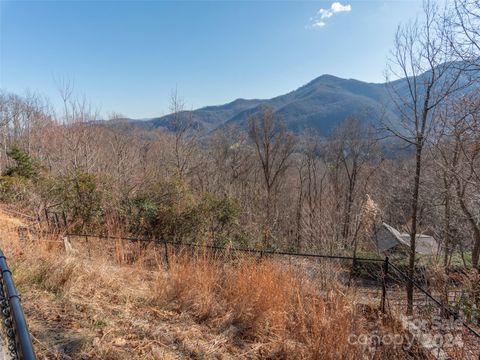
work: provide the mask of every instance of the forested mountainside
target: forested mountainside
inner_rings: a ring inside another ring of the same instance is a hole
[[[238,99],[232,102],[217,106],[209,106],[191,111],[183,111],[183,116],[189,118],[198,129],[208,132],[221,127],[232,125],[245,127],[249,117],[257,115],[266,107],[272,108],[276,116],[283,121],[290,130],[298,133],[306,129],[314,129],[325,135],[330,134],[331,130],[345,119],[348,115],[354,115],[362,123],[377,126],[384,122],[393,123],[399,123],[400,119],[392,97],[399,96],[405,98],[409,96],[408,79],[401,79],[388,83],[370,83],[352,79],[344,79],[330,75],[322,75],[303,86],[289,93],[269,99]],[[133,121],[137,125],[148,128],[154,128],[163,127],[174,131],[175,114],[170,114],[165,116],[144,121]],[[474,69],[467,74],[463,75],[462,82],[468,84],[472,76],[478,75],[478,69]],[[478,88],[477,84],[465,87],[459,94],[465,94],[472,90],[472,86]],[[419,83],[429,76],[430,72],[419,75]],[[446,75],[443,81],[448,82],[451,76]],[[458,66],[463,66],[460,61]]]

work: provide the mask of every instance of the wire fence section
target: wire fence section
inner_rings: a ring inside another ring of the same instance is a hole
[[[246,257],[260,259],[270,258],[301,271],[318,284],[319,291],[330,291],[332,284],[340,284],[355,293],[358,303],[379,307],[381,311],[404,313],[407,308],[406,286],[410,279],[405,269],[389,260],[389,258],[374,258],[301,252],[266,250],[229,246],[222,246],[206,244],[177,242],[130,237],[107,236],[87,234],[67,234],[64,238],[68,245],[80,250],[92,257],[97,250],[103,256],[121,257],[125,262],[133,262],[141,258],[145,263],[154,266],[162,265],[168,269],[173,256],[185,255],[195,257],[207,253],[210,257],[225,261]],[[465,316],[460,310],[451,308],[449,303],[440,301],[441,295],[428,287],[428,281],[420,275],[419,278],[413,279],[414,291],[413,309],[416,315],[424,318],[441,317],[449,317],[459,321],[470,334],[480,340],[480,333],[475,326],[480,323],[480,319]]]

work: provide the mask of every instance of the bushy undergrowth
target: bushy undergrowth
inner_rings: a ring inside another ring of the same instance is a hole
[[[269,260],[260,261],[243,259],[230,262],[221,262],[200,254],[193,259],[189,256],[171,255],[169,270],[160,269],[153,273],[139,266],[127,266],[113,265],[104,260],[68,256],[55,246],[43,249],[26,247],[11,250],[16,253],[16,259],[12,264],[18,286],[24,291],[31,291],[33,287],[41,291],[50,293],[63,302],[71,303],[91,314],[94,319],[91,326],[97,330],[98,318],[109,327],[114,320],[107,315],[104,305],[115,306],[117,313],[121,307],[134,306],[138,309],[154,309],[192,316],[196,322],[205,324],[214,332],[231,334],[232,346],[244,346],[255,343],[253,358],[339,358],[355,358],[355,349],[348,345],[347,336],[362,323],[354,315],[352,304],[347,297],[333,292],[322,298],[311,284],[296,273]],[[86,335],[85,348],[90,341]]]
[[[259,262],[252,260],[241,260],[234,264],[225,264],[202,255],[194,261],[185,256],[171,258],[169,272],[159,277],[157,285],[157,301],[162,305],[178,311],[187,311],[193,314],[201,321],[206,321],[219,328],[233,328],[239,338],[264,344],[264,356],[286,356],[302,358],[354,358],[354,349],[348,345],[347,337],[352,331],[356,321],[352,305],[347,298],[332,291],[326,298],[319,297],[313,285],[290,270],[282,268],[269,259]]]

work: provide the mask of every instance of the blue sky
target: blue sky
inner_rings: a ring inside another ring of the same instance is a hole
[[[238,98],[268,98],[288,92],[323,74],[374,82],[382,82],[386,61],[397,25],[416,15],[421,10],[421,1],[341,1],[339,5],[331,1],[226,1],[222,2],[102,1],[0,1],[0,88],[19,93],[29,90],[40,92],[50,98],[54,106],[59,102],[57,87],[60,78],[73,80],[78,93],[84,95],[105,114],[114,111],[130,117],[141,118],[157,116],[167,113],[170,94],[175,87],[189,108],[225,103]]]

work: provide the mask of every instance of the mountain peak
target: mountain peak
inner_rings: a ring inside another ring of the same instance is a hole
[[[323,74],[316,78],[311,81],[305,85],[303,86],[308,86],[313,84],[322,83],[329,83],[334,82],[345,81],[347,80],[333,75],[327,74]]]
[[[207,132],[231,124],[244,127],[248,118],[259,115],[265,106],[271,107],[277,116],[282,119],[292,131],[302,131],[306,129],[317,129],[325,136],[348,116],[352,115],[365,123],[376,123],[383,119],[388,118],[394,124],[398,119],[387,88],[385,83],[369,83],[354,79],[346,79],[328,74],[323,74],[297,89],[286,94],[269,99],[252,99],[238,98],[226,104],[215,106],[209,106],[190,112],[198,128]],[[161,118],[150,120],[149,124],[154,127],[168,127],[172,119],[171,114]],[[401,92],[406,79],[399,79],[394,83],[398,83],[398,88]]]

